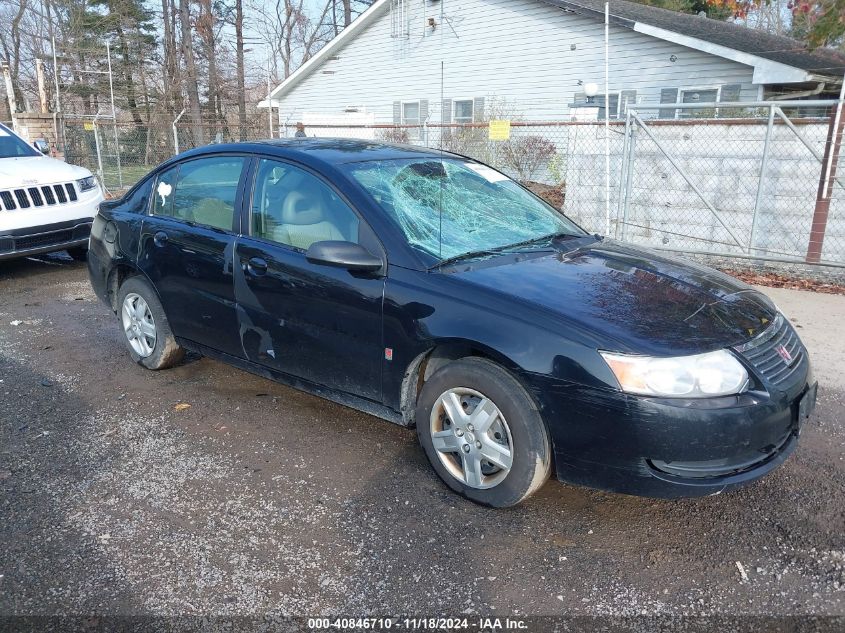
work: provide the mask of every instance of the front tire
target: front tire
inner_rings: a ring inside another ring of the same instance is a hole
[[[184,358],[184,350],[176,341],[157,295],[149,283],[141,277],[128,278],[121,286],[118,295],[118,314],[124,335],[124,339],[131,357],[137,363],[148,369],[157,370],[169,368],[179,363]]]
[[[494,507],[509,507],[522,502],[541,487],[549,477],[551,466],[550,442],[547,429],[532,399],[519,382],[500,366],[486,359],[471,357],[452,362],[438,370],[423,386],[416,409],[416,423],[419,440],[436,472],[451,489],[474,502]]]

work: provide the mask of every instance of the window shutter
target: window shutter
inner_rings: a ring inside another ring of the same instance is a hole
[[[661,98],[660,103],[677,103],[678,93],[679,92],[677,88],[663,88],[661,91]],[[667,118],[671,119],[675,118],[676,109],[672,108],[673,109],[663,109],[659,110],[659,118]]]
[[[444,124],[450,124],[452,121],[452,99],[443,99],[441,107],[441,122]]]
[[[452,100],[443,98],[441,105],[441,124],[448,125],[452,123]],[[440,131],[440,137],[441,143],[448,141],[451,137],[452,129],[443,126]]]
[[[393,101],[393,121],[394,125],[401,125],[402,121],[402,110],[400,101]]]
[[[728,85],[722,85],[719,100],[721,102],[738,102],[740,99],[741,84],[730,84]]]
[[[473,122],[483,122],[485,119],[485,97],[478,97],[473,100]]]
[[[619,106],[619,93],[612,93],[609,97],[608,101],[606,114],[607,118],[616,120]]]
[[[637,90],[623,90],[621,93],[621,105],[619,109],[619,117],[622,118],[626,116],[628,108],[636,104],[636,100]]]
[[[420,100],[419,113],[420,111],[420,122],[423,126],[427,121],[429,117],[429,102],[426,98],[426,100]]]

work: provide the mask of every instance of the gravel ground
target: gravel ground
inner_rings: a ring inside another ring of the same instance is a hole
[[[697,500],[661,501],[598,492],[551,482],[523,506],[501,512],[480,508],[451,494],[432,473],[413,432],[200,357],[166,372],[148,372],[128,360],[115,317],[91,294],[84,265],[55,255],[0,265],[0,615],[86,614],[227,615],[284,614],[685,615],[845,615],[845,383],[841,375],[845,297],[779,289],[770,293],[799,328],[813,355],[821,385],[816,415],[807,425],[796,454],[768,478],[737,491]]]

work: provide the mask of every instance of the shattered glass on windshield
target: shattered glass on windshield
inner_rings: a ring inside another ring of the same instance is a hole
[[[499,248],[558,233],[584,235],[583,231],[570,221],[504,175],[484,165],[456,159],[425,159],[391,160],[352,164],[350,171],[353,176],[400,227],[410,244],[440,259],[448,259],[467,253]]]

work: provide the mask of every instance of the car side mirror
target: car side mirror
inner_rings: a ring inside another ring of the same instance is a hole
[[[357,243],[342,241],[320,241],[311,244],[306,253],[306,259],[313,264],[344,268],[350,271],[365,272],[375,272],[382,268],[383,264],[382,260]]]
[[[50,151],[50,147],[49,142],[45,139],[36,139],[33,143],[34,148],[41,153],[45,155],[48,155]]]

